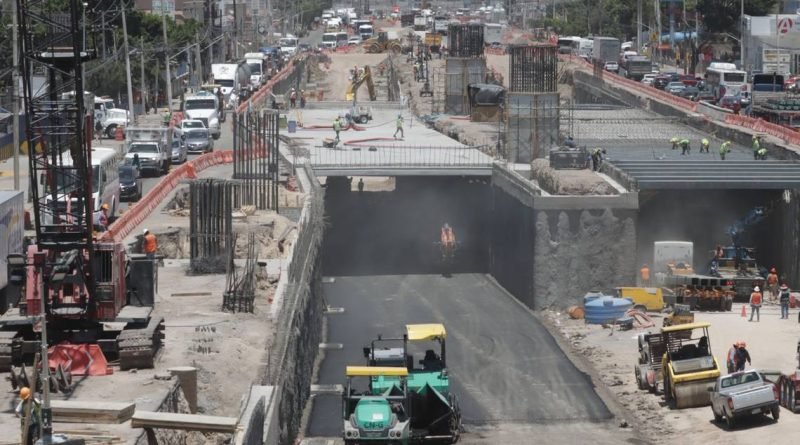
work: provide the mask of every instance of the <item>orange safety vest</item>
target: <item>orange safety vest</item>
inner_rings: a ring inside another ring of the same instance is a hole
[[[648,267],[643,267],[640,271],[641,276],[642,280],[644,280],[646,281],[650,279],[650,271]]]
[[[145,236],[144,241],[144,253],[156,253],[157,247],[157,243],[155,235],[150,233]]]
[[[760,292],[753,292],[751,295],[751,299],[750,304],[753,305],[760,305],[761,303],[762,296]]]
[[[778,282],[778,278],[777,274],[771,273],[770,273],[767,278],[767,283],[771,285],[773,284],[777,284]]]

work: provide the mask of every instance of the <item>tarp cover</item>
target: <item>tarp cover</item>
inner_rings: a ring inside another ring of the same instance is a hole
[[[492,84],[470,84],[468,87],[468,92],[472,106],[499,105],[504,102],[505,87]]]

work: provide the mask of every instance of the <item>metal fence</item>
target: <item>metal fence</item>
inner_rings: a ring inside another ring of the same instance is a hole
[[[381,146],[371,146],[366,145],[362,147],[347,147],[343,149],[332,149],[316,147],[311,150],[311,165],[316,168],[322,167],[326,168],[391,167],[478,167],[489,166],[493,160],[481,152],[489,150],[489,147],[476,146],[472,147],[465,146],[459,147],[438,147],[432,146],[426,147],[403,145]]]
[[[260,110],[233,114],[233,161],[234,169],[233,178],[242,181],[241,192],[243,203],[252,205],[261,210],[278,210],[279,156],[279,113],[274,110]]]

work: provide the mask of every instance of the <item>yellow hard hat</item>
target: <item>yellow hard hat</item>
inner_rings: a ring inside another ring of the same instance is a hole
[[[22,387],[19,394],[21,399],[23,400],[27,400],[30,397],[31,393],[30,389],[27,387]]]
[[[105,204],[102,204],[101,209],[108,210],[109,210],[109,205],[107,203],[103,203]]]

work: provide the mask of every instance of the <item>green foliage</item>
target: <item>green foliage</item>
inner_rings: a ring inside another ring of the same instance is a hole
[[[536,28],[553,27],[560,35],[576,35],[585,36],[590,34],[616,37],[624,39],[636,36],[636,0],[584,0],[556,5],[556,18],[552,18],[552,8],[547,9],[547,18],[529,21],[530,26]],[[652,15],[652,8],[644,4],[643,9],[643,22],[647,23]]]
[[[697,9],[702,15],[703,24],[706,31],[713,34],[720,33],[730,33],[738,35],[739,27],[739,21],[741,14],[741,0],[697,0]],[[748,0],[744,2],[744,10],[745,14],[755,16],[763,16],[772,13],[778,0]]]

